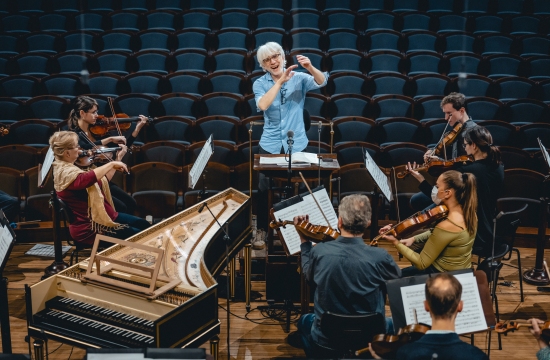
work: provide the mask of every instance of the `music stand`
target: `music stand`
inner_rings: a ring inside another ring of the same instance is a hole
[[[5,267],[10,256],[11,251],[15,243],[15,234],[13,230],[9,225],[9,222],[2,210],[0,210],[0,275],[1,279],[0,288],[0,327],[3,353],[8,354],[12,354],[11,341],[8,301],[7,291],[8,279],[2,276]]]
[[[366,168],[369,174],[375,183],[373,191],[373,199],[376,199],[377,203],[375,208],[373,205],[373,208],[371,222],[371,232],[370,236],[371,240],[377,235],[378,225],[378,213],[379,197],[382,193],[386,199],[391,202],[393,195],[391,189],[391,184],[389,178],[383,173],[365,148],[363,148],[363,152],[365,164],[365,168]]]
[[[200,153],[192,167],[189,173],[189,187],[193,189],[198,181],[206,166],[210,158],[214,151],[213,139],[213,135],[211,135],[205,143]],[[205,195],[205,185],[203,180],[203,189],[202,191]]]
[[[542,224],[539,225],[539,231],[537,241],[536,259],[534,268],[531,269],[524,272],[523,278],[527,283],[537,285],[548,285],[550,282],[550,276],[544,266],[544,254],[546,239],[545,233],[547,226],[547,210],[550,200],[548,197],[541,197],[541,204]],[[539,138],[537,138],[540,148],[546,163],[550,170],[550,157],[546,149]],[[550,174],[545,177],[544,183],[549,180]]]
[[[51,172],[50,171],[54,160],[54,156],[53,151],[51,147],[49,147],[44,160],[44,163],[38,165],[38,187],[44,187],[46,183]]]

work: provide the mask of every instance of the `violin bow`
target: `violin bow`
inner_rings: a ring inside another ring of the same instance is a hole
[[[118,135],[121,136],[123,136],[122,135],[117,118],[114,110],[113,101],[111,97],[108,97],[108,102],[113,116],[113,120],[117,129]]]
[[[443,131],[439,141],[436,144],[432,150],[430,156],[434,156],[436,150],[438,146],[444,138],[446,133],[445,132],[449,125],[449,123],[452,117],[452,113],[449,117],[448,121],[447,119],[446,125]],[[444,153],[446,157],[446,152],[444,149]]]
[[[98,151],[97,155],[100,155],[104,157],[104,159],[108,160],[109,162],[113,162],[114,160],[110,158],[105,154],[107,153],[99,152],[99,147],[93,143],[89,137],[88,138],[87,134],[82,131],[80,133],[87,142],[91,145],[93,150]],[[129,172],[128,173],[129,175]]]
[[[328,226],[331,230],[333,230],[327,218],[319,204],[313,193],[304,177],[300,171],[299,174],[308,190],[315,202],[317,206],[324,218]]]

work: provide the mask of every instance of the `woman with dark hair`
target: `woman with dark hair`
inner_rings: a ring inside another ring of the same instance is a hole
[[[95,99],[87,96],[81,96],[74,99],[71,104],[72,107],[69,115],[68,124],[69,130],[76,132],[79,136],[79,145],[84,149],[89,149],[93,146],[87,141],[86,137],[96,145],[123,144],[127,146],[131,146],[137,137],[141,129],[147,122],[147,117],[140,115],[140,120],[131,134],[126,137],[122,136],[110,136],[99,139],[89,131],[89,127],[96,123],[98,115],[98,105]]]
[[[473,174],[450,170],[440,175],[432,192],[432,199],[436,205],[446,205],[449,214],[432,229],[416,236],[400,240],[391,235],[384,235],[383,238],[393,243],[399,253],[409,260],[414,265],[401,270],[403,277],[471,268],[471,255],[478,224],[478,219],[476,214],[477,204],[476,180]],[[415,243],[425,243],[422,251],[418,253],[409,248]],[[391,225],[379,229],[381,234],[389,230]]]
[[[455,169],[459,171],[471,173],[476,177],[478,202],[477,215],[479,223],[476,238],[474,245],[473,253],[477,255],[486,256],[491,254],[493,234],[493,220],[496,214],[496,202],[501,192],[504,176],[504,168],[501,162],[500,152],[497,146],[494,146],[492,137],[489,131],[483,126],[476,126],[465,131],[463,138],[463,146],[467,155],[473,157],[474,161],[460,166]],[[426,181],[422,175],[415,170],[416,164],[412,165],[409,163],[407,168],[411,173],[420,183],[419,187],[424,195],[430,196],[433,187]]]
[[[68,128],[78,134],[78,142],[80,147],[87,150],[93,147],[92,143],[97,146],[103,145],[106,146],[115,146],[127,147],[131,146],[137,137],[142,127],[146,124],[147,120],[145,116],[140,115],[140,120],[137,124],[133,132],[128,136],[110,136],[97,139],[90,131],[90,126],[96,123],[98,115],[98,105],[95,99],[87,96],[81,96],[74,99],[71,104],[72,106],[68,121]],[[109,181],[109,186],[113,196],[113,200],[117,208],[126,213],[133,213],[137,204],[133,198],[113,183]]]
[[[141,218],[115,210],[109,189],[108,182],[117,170],[127,171],[126,165],[120,161],[126,150],[118,154],[116,160],[92,169],[84,170],[74,165],[82,150],[78,144],[78,136],[72,131],[60,131],[53,134],[50,138],[49,143],[55,158],[53,166],[54,187],[59,198],[64,201],[74,214],[74,221],[70,224],[69,229],[72,238],[77,242],[88,245],[92,245],[96,234],[103,234],[121,239],[125,239],[149,227],[149,223]]]

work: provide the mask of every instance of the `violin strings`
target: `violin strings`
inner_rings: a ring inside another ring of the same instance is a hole
[[[79,133],[82,134],[84,139],[91,145],[93,150],[98,151],[99,149],[99,147],[92,142],[87,135],[87,134],[82,131]],[[102,153],[98,152],[97,155],[100,155],[110,162],[114,161],[108,157],[105,153]]]

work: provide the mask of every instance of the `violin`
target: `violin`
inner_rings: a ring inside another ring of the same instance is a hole
[[[420,339],[431,327],[425,324],[419,323],[421,324],[414,324],[408,325],[398,330],[396,335],[380,334],[374,336],[371,342],[372,350],[378,355],[384,358],[394,358],[397,351],[400,347],[410,342],[414,342]],[[356,351],[354,355],[359,356],[369,351],[369,348],[365,348]]]
[[[469,155],[463,155],[451,160],[446,161],[444,160],[434,160],[422,166],[415,169],[414,171],[423,171],[433,169],[438,169],[442,170],[447,169],[459,164],[465,165],[470,162],[473,162],[474,160],[473,156]],[[411,173],[410,169],[397,173],[397,177],[400,179],[404,178]]]
[[[294,225],[297,231],[306,239],[317,243],[331,241],[337,239],[340,235],[337,230],[335,230],[328,226],[314,225],[304,220],[295,225],[293,221],[286,220],[281,222],[281,220],[277,221],[274,220],[270,222],[270,228],[275,229],[280,227],[284,228],[288,225]]]
[[[78,158],[74,164],[80,167],[88,167],[97,162],[101,162],[105,160],[110,161],[114,153],[121,149],[121,147],[106,148],[106,147],[101,146],[96,148],[88,150],[84,150],[80,153]]]
[[[117,125],[114,119],[118,120],[118,128],[122,131],[128,130],[131,126],[132,122],[139,121],[141,120],[139,116],[131,117],[124,113],[118,113],[114,117],[110,118],[103,115],[98,115],[97,120],[95,124],[89,126],[89,130],[92,134],[100,136],[104,135],[108,132],[113,130],[117,130]],[[147,123],[150,124],[154,121],[151,117],[149,117]]]
[[[441,155],[446,147],[451,145],[455,140],[462,130],[463,126],[463,124],[459,122],[457,122],[451,131],[448,132],[444,137],[437,145],[434,149],[432,154],[435,155]]]
[[[0,126],[0,136],[4,136],[8,134],[9,134],[9,128],[6,126]]]
[[[388,230],[372,239],[370,246],[376,246],[380,238],[385,235],[392,235],[399,238],[404,237],[418,230],[423,228],[432,223],[446,218],[448,214],[448,208],[444,205],[437,205],[439,206],[423,211],[417,213],[395,225]]]
[[[494,330],[498,333],[505,334],[511,331],[519,330],[522,327],[530,328],[532,323],[528,322],[511,321],[507,323],[500,322],[495,325]],[[550,321],[547,321],[543,324],[538,324],[541,331],[541,337],[546,341],[550,341]]]

